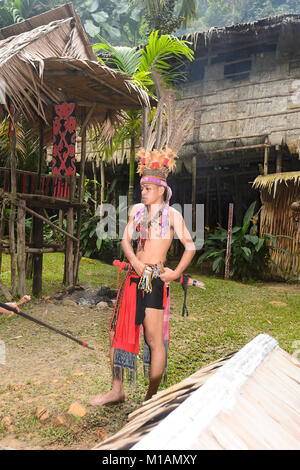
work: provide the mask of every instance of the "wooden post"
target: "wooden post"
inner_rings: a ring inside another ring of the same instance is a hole
[[[269,141],[267,137],[266,136],[265,142],[266,146],[265,144],[264,157],[264,175],[267,175],[268,173],[269,154],[270,149],[269,145],[267,145]]]
[[[97,206],[97,201],[98,197],[97,192],[97,181],[96,168],[96,164],[95,159],[96,161],[96,155],[92,160],[91,162],[92,166],[93,177],[94,183],[93,182],[94,190],[94,210],[96,214]]]
[[[278,151],[276,153],[276,173],[281,173],[282,171],[282,148],[280,147]]]
[[[225,274],[224,279],[227,280],[229,279],[230,256],[231,252],[231,246],[232,230],[233,210],[233,203],[230,203],[229,206],[228,226],[227,246],[226,252],[225,267]]]
[[[76,176],[74,175],[70,175],[69,178],[69,200],[72,202],[74,200],[76,185]]]
[[[16,182],[16,138],[15,117],[11,108],[12,115],[11,116],[11,127],[10,131],[11,145],[10,159],[11,173],[11,193],[12,197],[11,204],[11,210],[9,220],[9,234],[10,244],[11,266],[11,291],[13,298],[16,294],[16,260],[15,251],[16,253],[15,244],[15,234],[14,230],[15,222],[15,216]]]
[[[6,206],[6,202],[4,198],[2,200],[1,210],[0,223],[0,240],[3,240],[5,225],[5,220]],[[2,253],[3,249],[2,246],[2,242],[0,242],[0,272],[1,274],[2,264]]]
[[[18,206],[17,225],[17,256],[18,278],[18,284],[17,293],[20,298],[25,295],[26,281],[25,256],[25,201],[20,201]]]
[[[142,137],[143,143],[143,147],[145,148],[147,136],[148,124],[150,108],[148,107],[144,107],[143,110],[143,133]]]
[[[77,209],[77,228],[76,235],[77,241],[75,247],[74,259],[73,268],[74,268],[73,281],[74,285],[76,285],[78,281],[78,277],[80,260],[81,256],[80,249],[80,240],[81,220],[81,208]]]
[[[44,151],[44,124],[42,118],[40,118],[40,128],[39,147],[39,153],[38,170],[37,183],[36,192],[40,192],[41,188],[41,178],[43,161]]]
[[[82,133],[81,148],[80,174],[80,179],[79,198],[81,204],[83,201],[85,186],[85,169],[86,149],[86,129],[85,127]],[[82,119],[84,122],[86,114],[86,110],[85,107],[83,107],[82,112]]]
[[[73,270],[73,241],[70,237],[66,237],[65,263],[66,271],[65,269],[66,277],[66,285],[68,286],[72,286],[74,277]],[[67,212],[67,232],[73,235],[74,227],[74,212],[72,207],[70,207]]]
[[[195,232],[196,230],[196,191],[197,171],[197,163],[196,156],[195,154],[192,158],[192,231]]]
[[[33,273],[32,294],[37,297],[41,293],[42,287],[42,277],[43,257],[43,253],[38,253],[33,255]],[[39,217],[33,217],[33,242],[35,248],[42,248],[43,242],[43,220]],[[42,209],[36,208],[36,212],[40,215],[39,213]]]
[[[76,241],[74,257],[73,270],[73,285],[77,284],[78,278],[79,267],[81,255],[80,250],[80,234],[81,230],[82,218],[81,212],[82,210],[80,206],[77,211],[77,228],[76,235],[77,241]],[[86,148],[86,128],[85,126],[82,132],[81,151],[80,174],[79,202],[82,204],[84,195],[85,181],[85,170]],[[83,108],[82,120],[84,124],[86,114],[86,110],[87,109]]]

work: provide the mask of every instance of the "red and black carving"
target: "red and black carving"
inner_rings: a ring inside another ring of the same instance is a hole
[[[52,170],[53,175],[67,176],[76,174],[75,159],[76,131],[76,124],[75,103],[69,103],[65,102],[54,106],[53,131],[53,147]],[[64,178],[55,180],[54,187],[54,196],[61,197],[69,197],[69,185],[67,180]]]

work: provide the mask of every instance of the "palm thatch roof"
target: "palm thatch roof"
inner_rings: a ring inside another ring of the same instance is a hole
[[[150,450],[203,449],[207,450],[228,449],[244,450],[259,449],[300,449],[299,437],[300,429],[300,406],[299,395],[300,371],[299,364],[287,353],[279,347],[277,341],[265,334],[260,334],[234,355],[217,361],[202,369],[180,383],[157,394],[129,416],[128,424],[116,434],[93,448],[93,450]]]
[[[281,31],[300,24],[300,14],[282,14],[259,19],[251,22],[237,23],[229,26],[219,27],[211,27],[209,30],[190,33],[181,38],[192,42],[196,50],[205,49],[214,44],[231,43],[242,42],[251,38],[256,40],[259,35],[260,39],[273,33],[280,33]]]
[[[285,183],[286,187],[288,182],[291,182],[300,185],[300,171],[290,172],[276,173],[265,175],[261,175],[257,176],[253,183],[253,186],[258,189],[267,189],[270,194],[273,191],[274,198],[276,193],[276,188],[279,183]]]
[[[54,21],[70,18],[73,18],[76,25],[76,34],[80,37],[82,48],[80,52],[80,58],[85,58],[96,61],[97,57],[82,25],[79,17],[74,8],[72,3],[68,3],[60,7],[47,11],[43,13],[27,19],[21,22],[10,25],[1,29],[0,30],[0,41],[9,37],[19,35],[25,32],[31,31],[41,26],[46,25]]]
[[[0,88],[2,92],[0,111],[9,112],[9,105],[13,105],[17,114],[23,115],[27,120],[38,124],[41,118],[50,128],[52,124],[52,105],[64,101],[71,101],[87,109],[87,116],[83,116],[80,124],[91,125],[96,122],[100,123],[106,120],[111,123],[116,119],[121,109],[136,109],[150,104],[148,94],[136,86],[127,75],[120,73],[100,64],[95,55],[90,53],[90,45],[82,31],[83,29],[78,18],[74,16],[66,18],[57,19],[45,25],[43,20],[40,25],[34,28],[18,33],[22,28],[18,25],[9,32],[0,30],[0,37],[6,34],[6,38],[0,41]],[[49,15],[42,15],[44,20],[49,19]],[[16,31],[15,37],[9,34]],[[79,122],[82,114],[78,112]]]

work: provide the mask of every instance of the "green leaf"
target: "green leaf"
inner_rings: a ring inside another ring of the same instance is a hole
[[[86,31],[89,36],[94,37],[99,33],[99,26],[97,26],[89,19],[84,22],[84,27]]]
[[[256,244],[255,249],[257,252],[261,249],[265,242],[265,239],[263,238],[259,238],[257,245]]]
[[[242,233],[245,234],[247,231],[250,224],[250,220],[253,216],[254,214],[254,210],[256,205],[256,201],[254,201],[250,206],[246,212],[243,219],[242,229]]]
[[[241,248],[245,255],[246,259],[248,259],[248,261],[251,257],[251,252],[250,248],[246,247],[241,247]]]
[[[217,271],[219,271],[221,262],[225,260],[224,259],[223,257],[219,257],[215,259],[212,266],[213,271],[219,272]]]
[[[109,17],[109,16],[106,12],[102,11],[97,11],[91,15],[95,23],[102,23],[107,21]],[[99,27],[98,30],[97,32],[99,32]]]
[[[254,245],[256,245],[258,243],[259,239],[259,237],[255,235],[250,235],[248,234],[244,236],[245,239],[249,241]]]

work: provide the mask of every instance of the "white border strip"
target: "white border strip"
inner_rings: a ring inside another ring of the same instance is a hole
[[[189,450],[199,434],[208,426],[212,419],[222,411],[228,411],[232,409],[234,405],[238,391],[253,373],[260,363],[266,359],[270,353],[279,344],[276,340],[265,334],[260,334],[247,344],[226,363],[208,380],[179,406],[172,412],[147,435],[131,448],[131,450],[170,450],[174,449]]]

